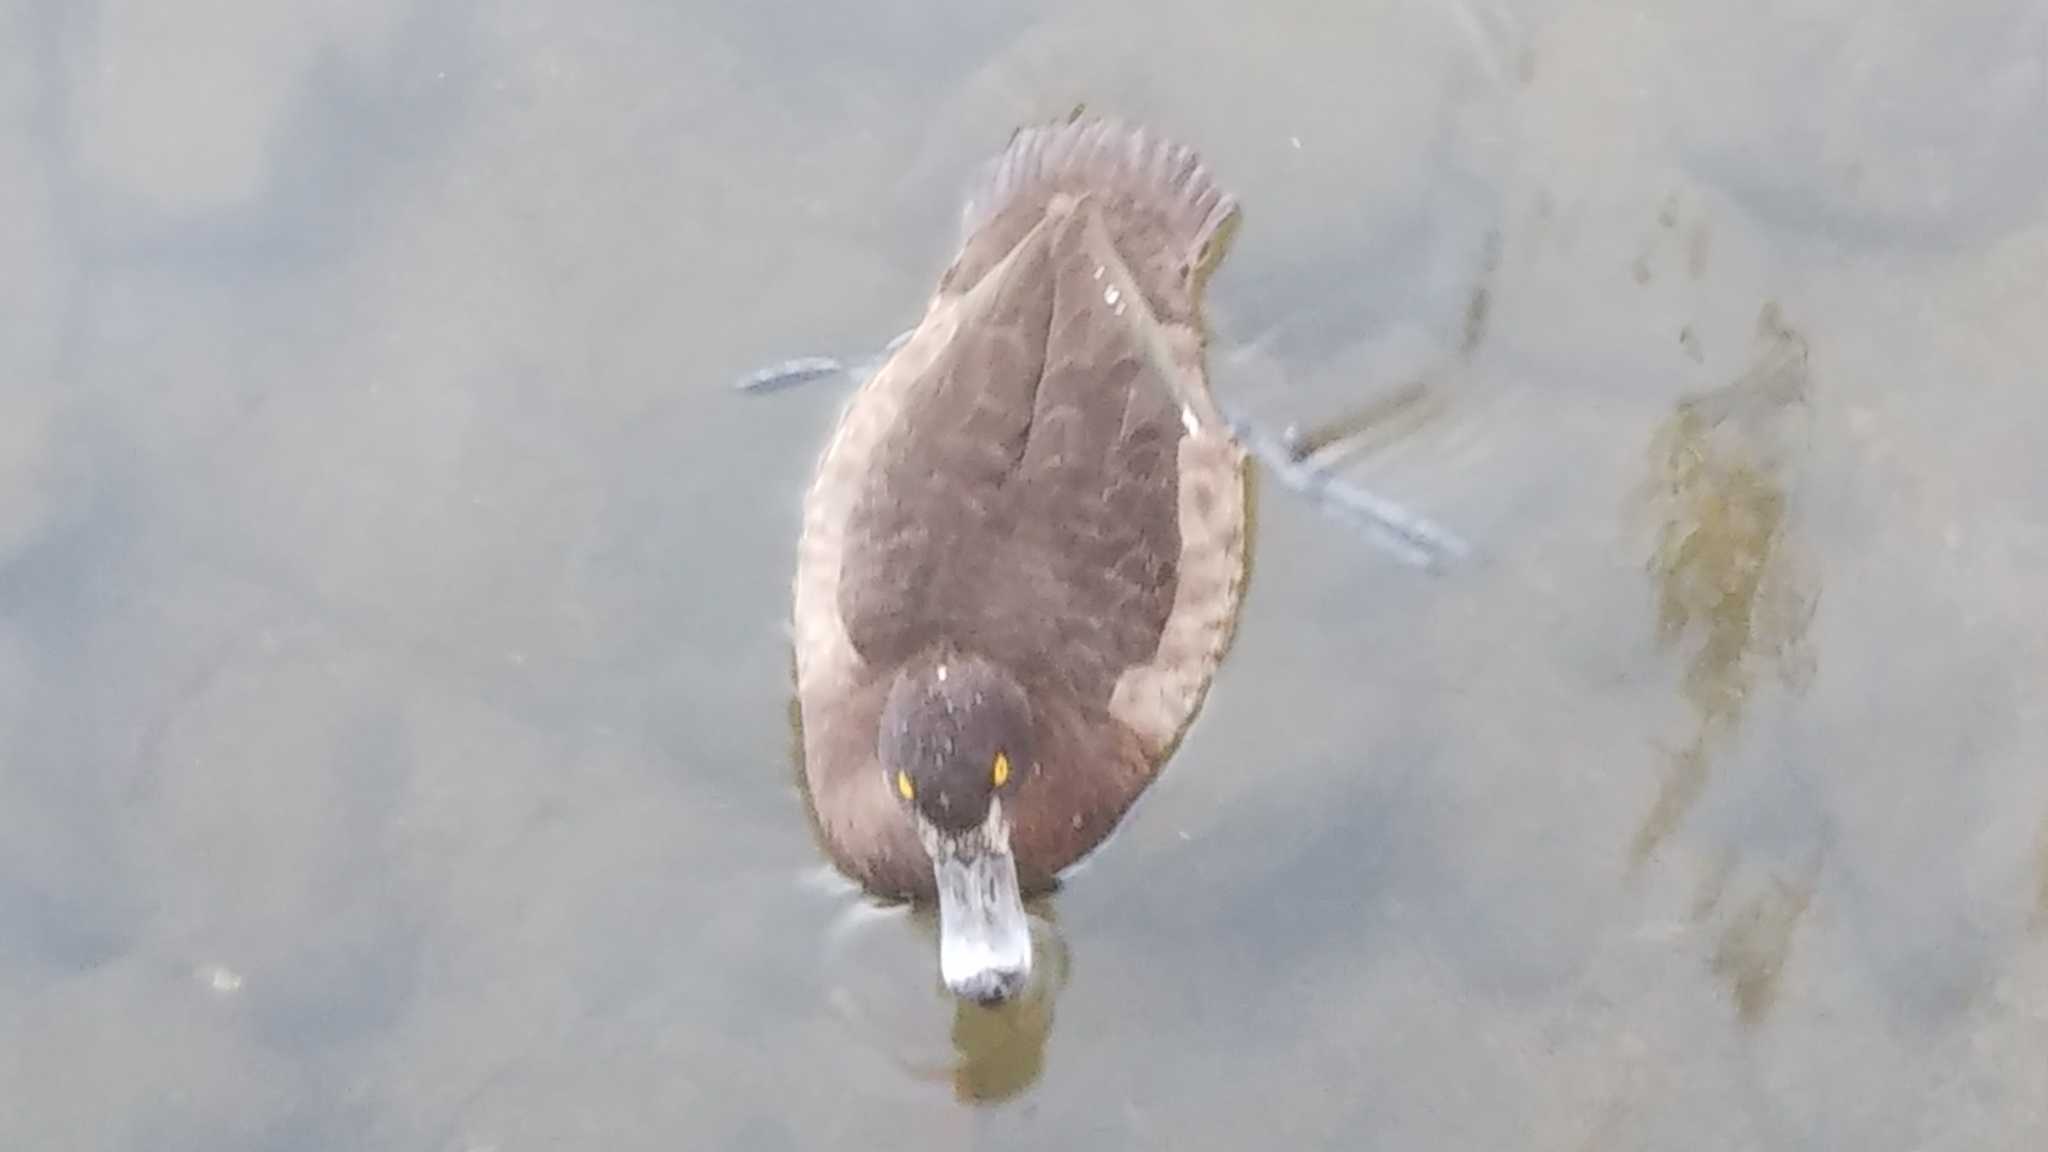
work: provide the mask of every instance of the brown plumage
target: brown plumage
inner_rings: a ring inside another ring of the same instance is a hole
[[[962,245],[917,330],[849,401],[807,496],[795,589],[794,624],[806,784],[823,845],[841,869],[878,894],[929,896],[934,876],[906,803],[976,805],[1002,798],[1021,886],[1036,892],[1105,837],[1148,782],[1197,709],[1232,629],[1244,573],[1244,456],[1214,408],[1204,372],[1199,297],[1203,276],[1219,257],[1236,209],[1190,150],[1107,120],[1079,119],[1018,132],[968,206]],[[998,752],[1027,751],[1008,782],[903,780],[899,797],[877,743],[900,757],[968,758],[975,774]]]

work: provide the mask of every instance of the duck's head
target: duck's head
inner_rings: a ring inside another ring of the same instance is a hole
[[[1031,973],[1032,945],[1011,848],[1011,803],[1022,780],[1034,770],[1031,705],[1025,690],[1005,668],[977,656],[948,652],[915,659],[895,676],[881,716],[878,751],[888,788],[910,815],[934,871],[941,934],[940,963],[944,983],[957,995],[982,1003],[1002,1002],[1022,989]]]

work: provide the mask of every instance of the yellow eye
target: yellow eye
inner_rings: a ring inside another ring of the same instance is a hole
[[[911,779],[906,772],[900,771],[896,774],[896,790],[904,800],[911,800],[914,796],[914,787]]]
[[[994,786],[1000,788],[1006,783],[1010,774],[1010,763],[1005,753],[998,751],[994,758],[992,769],[992,778]]]

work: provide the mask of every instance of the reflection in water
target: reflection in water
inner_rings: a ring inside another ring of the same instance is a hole
[[[1035,962],[1031,982],[1025,993],[997,1006],[987,1007],[967,1002],[939,987],[939,992],[953,1005],[952,1042],[956,1057],[950,1072],[956,1098],[964,1102],[993,1103],[1010,1099],[1034,1084],[1043,1070],[1045,1050],[1053,1025],[1056,999],[1069,978],[1071,959],[1063,938],[1056,930],[1056,916],[1049,901],[1035,906],[1032,927]],[[928,910],[918,916],[929,955],[937,952],[937,923]]]
[[[1749,371],[1726,387],[1683,400],[1652,443],[1653,476],[1647,497],[1659,526],[1648,569],[1657,582],[1659,636],[1667,647],[1689,646],[1691,653],[1680,688],[1696,718],[1690,739],[1672,753],[1669,770],[1632,846],[1631,868],[1640,867],[1676,828],[1705,790],[1712,762],[1736,734],[1761,664],[1773,663],[1788,692],[1802,692],[1814,671],[1806,636],[1817,598],[1792,529],[1788,480],[1805,445],[1808,381],[1806,344],[1767,304],[1759,321],[1757,354]],[[1818,881],[1820,857],[1816,854],[1797,878],[1770,877],[1767,888],[1732,913],[1711,960],[1713,971],[1730,986],[1740,1023],[1752,1028],[1770,1009],[1797,924],[1808,906]],[[1704,921],[1716,911],[1739,862],[1731,851],[1716,861],[1693,904],[1695,921]]]
[[[1788,690],[1802,691],[1812,671],[1804,636],[1817,599],[1788,539],[1787,465],[1803,447],[1808,383],[1806,342],[1780,322],[1775,307],[1766,305],[1759,323],[1759,352],[1750,371],[1725,387],[1681,401],[1652,444],[1653,478],[1646,497],[1660,526],[1648,568],[1658,585],[1659,636],[1667,646],[1694,646],[1681,688],[1697,719],[1694,735],[1674,756],[1670,772],[1633,845],[1632,863],[1639,866],[1674,829],[1704,789],[1710,761],[1737,729],[1761,659],[1773,660]]]
[[[1070,977],[1071,959],[1049,899],[1030,902],[1035,969],[1023,993],[997,1006],[985,1007],[965,1001],[948,991],[935,970],[938,930],[935,911],[925,906],[879,905],[862,896],[839,918],[824,960],[833,974],[830,1001],[860,1041],[877,1048],[914,1080],[950,1083],[956,1098],[967,1103],[996,1103],[1013,1098],[1035,1084],[1042,1071],[1058,998]],[[904,979],[906,972],[926,971],[927,980]],[[937,1040],[943,1028],[948,1040]]]

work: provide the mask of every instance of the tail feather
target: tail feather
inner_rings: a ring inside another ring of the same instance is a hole
[[[969,195],[963,213],[963,256],[971,256],[980,240],[1027,228],[1041,216],[1054,195],[1087,196],[1095,201],[1133,272],[1152,289],[1170,285],[1185,292],[1219,260],[1238,215],[1238,201],[1218,184],[1196,151],[1137,126],[1078,113],[1064,122],[1026,127],[1016,132],[1005,151],[988,164]]]

